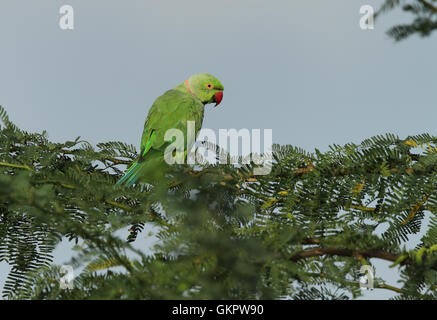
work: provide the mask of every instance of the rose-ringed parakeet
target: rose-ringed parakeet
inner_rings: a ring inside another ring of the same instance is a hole
[[[166,164],[164,158],[164,152],[171,142],[164,139],[166,131],[170,129],[177,129],[183,131],[185,142],[187,141],[187,121],[195,121],[195,138],[202,127],[204,112],[204,105],[211,103],[216,103],[216,107],[222,101],[224,89],[220,81],[210,74],[202,73],[192,76],[174,88],[166,92],[161,96],[157,98],[150,109],[145,122],[140,148],[140,153],[138,158],[131,166],[116,184],[121,184],[125,183],[128,187],[139,181],[149,182],[155,181],[163,177],[163,172]]]

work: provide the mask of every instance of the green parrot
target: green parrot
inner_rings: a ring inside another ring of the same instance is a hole
[[[200,73],[192,76],[174,88],[166,92],[156,99],[149,111],[145,123],[141,141],[139,157],[130,167],[122,178],[116,183],[130,186],[139,181],[148,182],[159,180],[163,177],[163,173],[167,164],[164,159],[164,151],[173,142],[164,140],[165,132],[170,129],[178,129],[182,131],[184,135],[185,142],[187,141],[187,121],[195,121],[195,137],[197,137],[202,125],[204,114],[204,105],[211,103],[216,103],[216,107],[222,101],[224,88],[220,81],[210,74]],[[185,160],[187,152],[187,144],[185,143]]]

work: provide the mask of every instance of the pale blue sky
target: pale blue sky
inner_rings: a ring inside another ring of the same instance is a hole
[[[317,148],[325,151],[330,144],[358,143],[369,136],[389,132],[405,136],[425,132],[436,134],[435,84],[437,43],[435,35],[426,39],[415,37],[396,44],[384,34],[390,26],[411,19],[397,11],[380,19],[372,32],[359,29],[360,5],[370,4],[377,8],[382,1],[340,0],[329,1],[321,0],[292,1],[288,0],[189,0],[69,1],[47,0],[41,1],[1,0],[0,8],[0,104],[6,108],[12,120],[22,128],[31,131],[47,130],[52,140],[62,141],[80,136],[94,144],[101,141],[118,140],[138,145],[147,111],[155,98],[197,72],[207,72],[219,77],[225,88],[223,103],[218,108],[206,107],[204,126],[215,130],[222,128],[272,128],[274,142],[299,146],[309,150]],[[75,30],[65,32],[58,27],[59,7],[69,3],[75,10]],[[370,297],[385,298],[392,294],[376,289]],[[68,249],[58,250],[57,260],[69,256]],[[0,263],[0,286],[7,268]]]

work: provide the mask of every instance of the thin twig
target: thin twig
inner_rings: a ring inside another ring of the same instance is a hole
[[[31,171],[32,171],[34,170],[29,167],[30,166],[25,165],[21,165],[8,163],[0,162],[0,166],[10,167],[14,168],[23,169]]]

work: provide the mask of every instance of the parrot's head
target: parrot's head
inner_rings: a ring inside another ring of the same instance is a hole
[[[204,73],[200,73],[190,77],[189,79],[185,81],[185,84],[189,90],[196,96],[205,104],[212,103],[216,103],[216,107],[222,101],[223,95],[223,86],[218,79],[213,76],[209,74]]]

